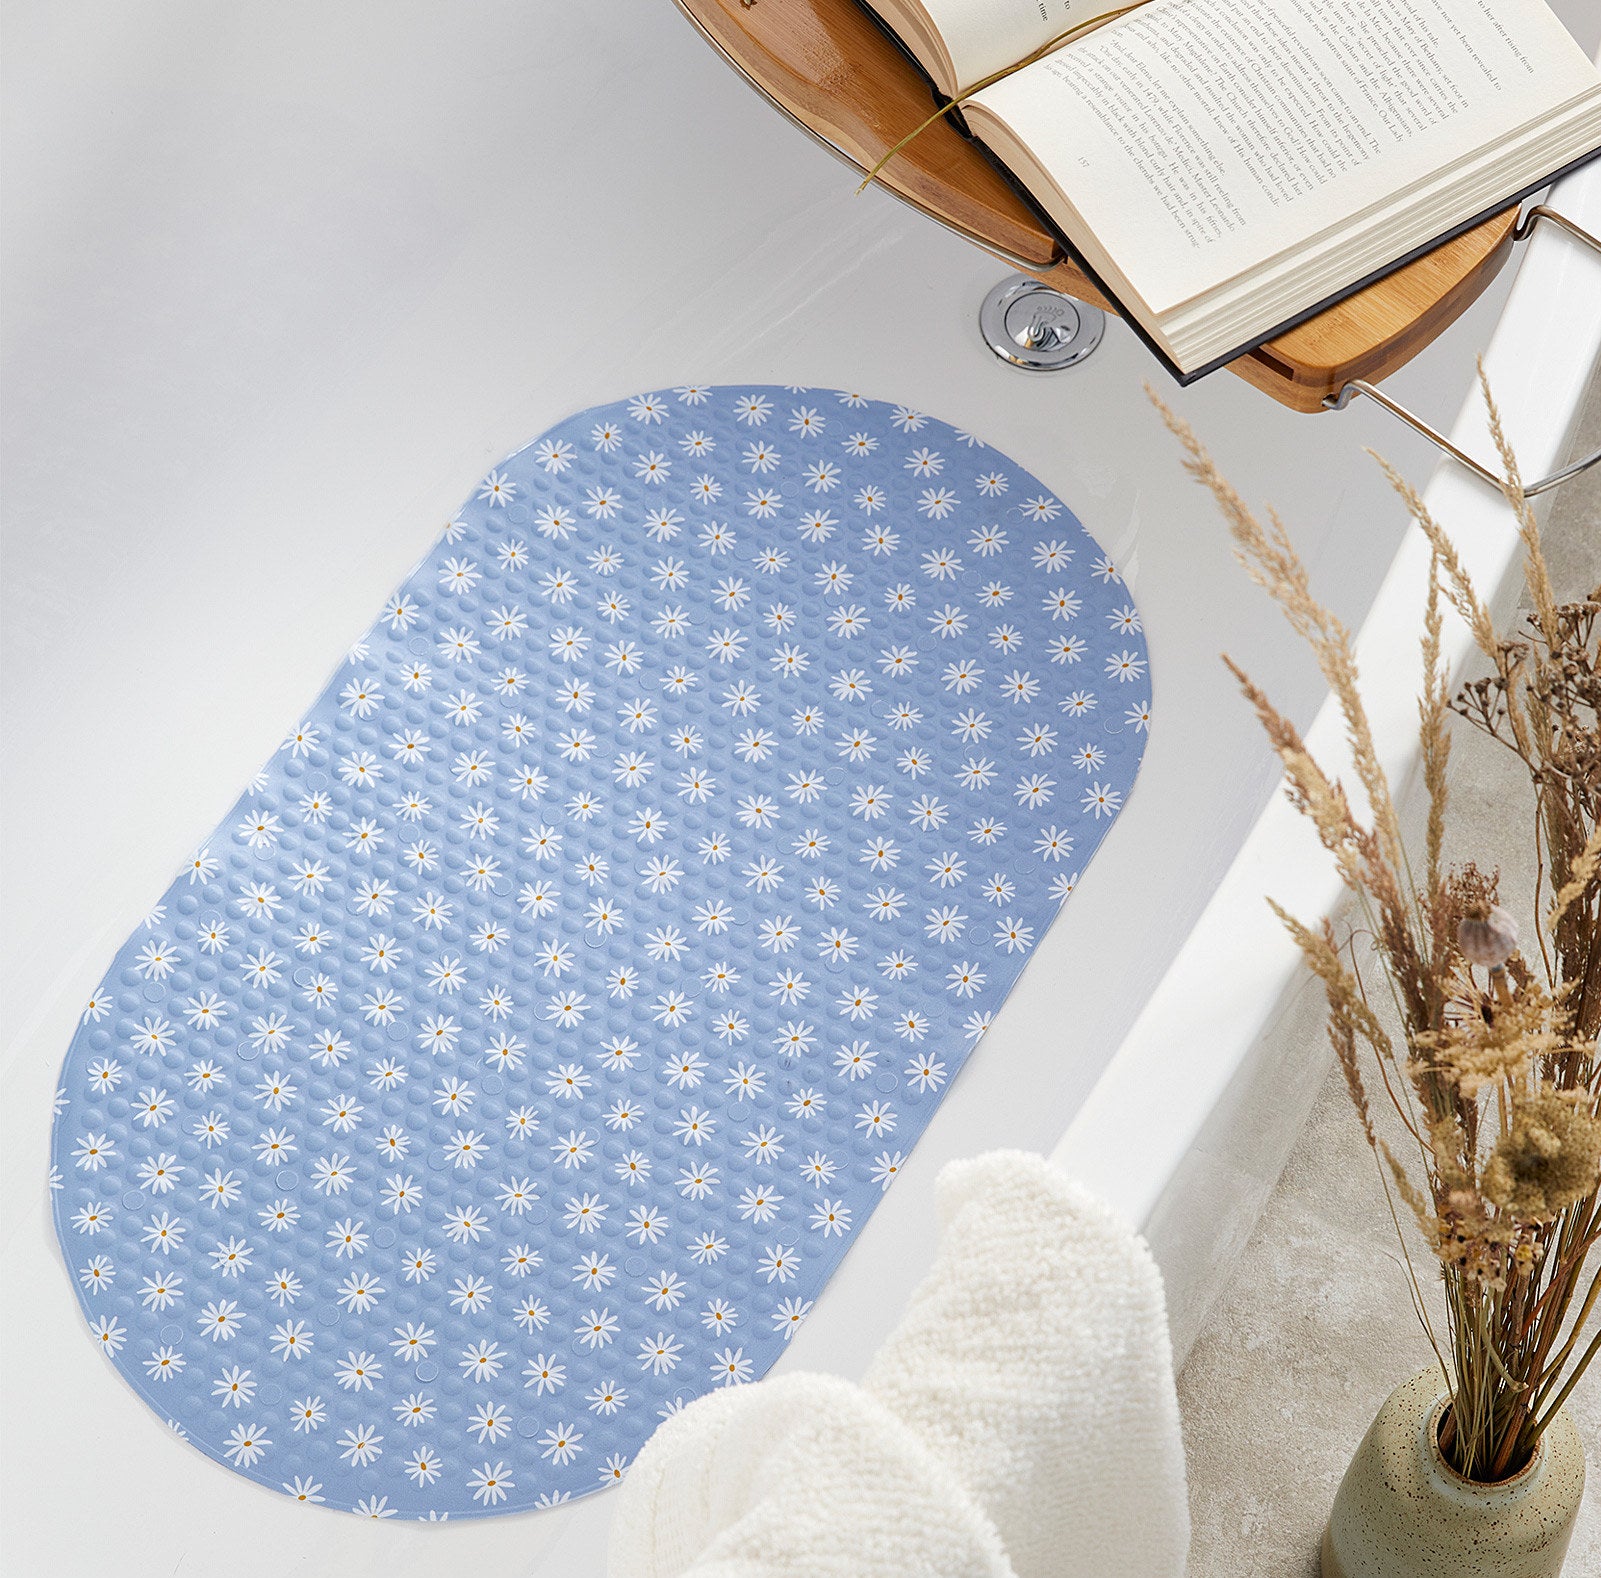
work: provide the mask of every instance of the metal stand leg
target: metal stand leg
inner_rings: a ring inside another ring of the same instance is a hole
[[[1467,454],[1421,418],[1386,394],[1377,386],[1364,380],[1354,380],[1345,384],[1339,392],[1326,398],[1323,405],[1330,410],[1342,410],[1358,395],[1365,396],[1391,413],[1485,482],[1499,489],[1504,479]],[[1524,215],[1514,233],[1515,240],[1524,241],[1541,221],[1547,221],[1601,254],[1601,241],[1565,216],[1543,205],[1536,205]],[[1601,462],[1601,448],[1545,477],[1523,485],[1524,497],[1533,497],[1558,486]]]

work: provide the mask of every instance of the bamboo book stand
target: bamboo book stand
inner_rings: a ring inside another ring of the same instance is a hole
[[[853,0],[675,0],[701,33],[761,94],[858,171],[864,172],[934,109],[927,83]],[[1518,212],[1514,206],[1233,362],[1228,369],[1292,409],[1317,412],[1355,381],[1374,382],[1405,363],[1459,316],[1491,281],[1513,248]],[[1063,252],[1031,210],[970,142],[942,120],[929,127],[884,168],[878,183],[925,214],[1012,265],[1068,295],[1111,310],[1109,303]]]

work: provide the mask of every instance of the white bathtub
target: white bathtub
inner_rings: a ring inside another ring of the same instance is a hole
[[[35,8],[9,24],[6,679],[5,1199],[8,1553],[20,1573],[597,1572],[609,1499],[444,1531],[309,1513],[187,1452],[93,1354],[56,1253],[44,1203],[47,1115],[60,1055],[106,960],[485,466],[576,407],[681,381],[765,380],[847,386],[923,407],[987,437],[1055,487],[1124,568],[1150,632],[1157,715],[1141,780],[1120,823],[783,1363],[856,1373],[927,1263],[935,1236],[930,1185],[944,1160],[998,1144],[1052,1151],[1148,1229],[1167,1272],[1182,1346],[1272,1179],[1322,1071],[1280,1068],[1261,1033],[1283,1009],[1293,964],[1259,900],[1267,888],[1311,913],[1330,891],[1302,833],[1271,799],[1275,767],[1216,657],[1227,648],[1307,724],[1321,701],[1315,671],[1230,560],[1223,530],[1140,393],[1159,373],[1119,325],[1083,368],[1042,379],[1004,368],[978,341],[976,306],[1004,268],[876,193],[854,198],[846,174],[738,83],[665,1],[604,7],[501,2],[455,6]],[[1372,409],[1302,418],[1221,374],[1187,392],[1165,389],[1248,495],[1282,504],[1322,591],[1363,634],[1392,741],[1409,731],[1415,549],[1363,446],[1376,444],[1422,482],[1433,453]],[[1533,242],[1510,300],[1503,282],[1391,388],[1442,419],[1459,407],[1481,346],[1531,472],[1555,460],[1601,336],[1601,263],[1551,235]],[[1440,473],[1433,497],[1491,583],[1511,550],[1504,515],[1477,483]],[[1569,183],[1559,202],[1601,226],[1601,171]],[[1594,48],[1601,19],[1574,0],[1566,7]]]

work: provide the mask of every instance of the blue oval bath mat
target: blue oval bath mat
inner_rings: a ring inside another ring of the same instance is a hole
[[[85,1313],[107,1359],[193,1445],[262,1484],[359,1513],[480,1515],[546,1505],[614,1482],[661,1418],[707,1388],[753,1380],[773,1363],[891,1180],[1125,800],[1142,753],[1150,693],[1140,620],[1113,566],[1050,490],[973,437],[904,407],[807,389],[683,387],[575,415],[492,472],[115,961],[88,1006],[66,1061],[54,1133],[57,1230]]]

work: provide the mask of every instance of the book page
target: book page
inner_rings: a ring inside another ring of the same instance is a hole
[[[1069,202],[1152,311],[1164,312],[1475,153],[1594,87],[1597,73],[1541,0],[1156,0],[980,94],[973,103],[997,114]]]
[[[955,91],[1013,65],[1082,23],[1124,7],[1130,0],[916,0],[943,43],[954,70]],[[890,0],[878,7],[892,26],[901,7]]]

